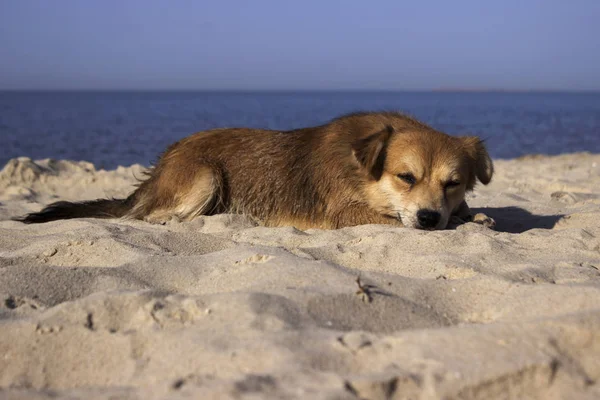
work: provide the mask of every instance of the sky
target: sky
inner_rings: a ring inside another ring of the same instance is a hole
[[[450,89],[473,90],[600,90],[600,0],[453,0],[402,1],[398,0],[295,1],[239,0],[0,0],[0,90],[116,90],[423,90]]]

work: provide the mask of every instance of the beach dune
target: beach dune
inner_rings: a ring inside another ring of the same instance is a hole
[[[0,173],[0,397],[41,399],[276,398],[329,399],[593,399],[600,396],[600,155],[580,153],[557,156],[529,156],[513,160],[495,160],[496,173],[490,186],[480,186],[466,199],[473,209],[496,219],[495,231],[471,222],[452,230],[430,232],[379,225],[367,225],[337,230],[299,230],[292,227],[267,228],[242,215],[202,216],[190,222],[154,225],[139,221],[79,219],[29,225],[9,220],[58,200],[76,201],[129,195],[145,168],[139,165],[109,171],[97,170],[91,163],[21,158],[10,160]]]

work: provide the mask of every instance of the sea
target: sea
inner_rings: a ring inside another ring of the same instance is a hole
[[[600,93],[522,92],[369,92],[361,91],[319,92],[47,92],[0,92],[0,168],[11,158],[25,156],[35,159],[47,158],[91,161],[97,168],[112,169],[137,163],[150,166],[168,145],[195,132],[218,127],[248,127],[287,130],[323,124],[338,116],[355,111],[400,111],[411,115],[450,135],[478,135],[484,139],[493,158],[513,158],[529,154],[555,154],[584,151],[600,153]]]

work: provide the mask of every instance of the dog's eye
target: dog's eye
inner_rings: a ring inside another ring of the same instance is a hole
[[[411,173],[402,173],[397,175],[398,177],[399,178],[408,184],[413,185],[416,183],[416,179],[414,175]]]
[[[446,188],[450,188],[455,187],[460,185],[460,182],[456,180],[452,180],[447,182],[446,182],[444,186]]]

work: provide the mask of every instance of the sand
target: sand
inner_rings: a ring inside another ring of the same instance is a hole
[[[261,227],[242,215],[205,216],[191,222],[153,225],[138,221],[82,219],[28,226],[8,219],[59,199],[78,200],[127,195],[144,169],[140,165],[109,171],[97,170],[90,163],[19,158],[9,162],[0,173],[0,398],[158,399],[162,398],[237,399],[280,398],[325,399],[518,399],[600,398],[600,355],[600,156],[583,153],[552,157],[532,156],[514,160],[497,160],[493,183],[479,188],[467,199],[472,207],[496,219],[495,231],[471,222],[452,230],[431,232],[372,225],[329,231]]]

